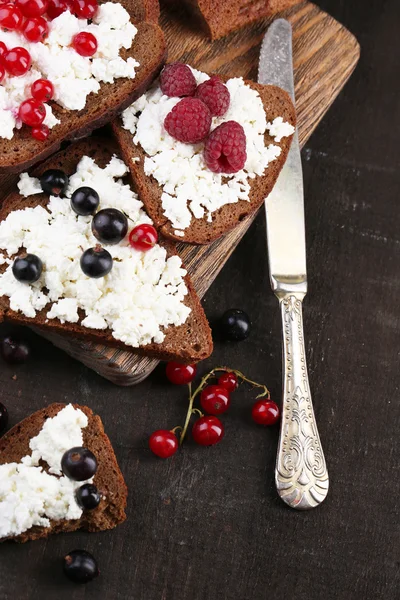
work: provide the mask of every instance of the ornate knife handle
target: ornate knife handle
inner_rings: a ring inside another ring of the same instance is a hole
[[[302,305],[304,295],[291,293],[280,297],[283,332],[283,359],[284,381],[283,402],[281,428],[275,475],[277,490],[283,501],[293,508],[303,510],[314,508],[322,502],[327,495],[329,486],[328,474],[315,419],[309,386],[303,330]]]

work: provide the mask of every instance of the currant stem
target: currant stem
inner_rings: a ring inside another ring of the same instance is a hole
[[[191,383],[188,384],[189,392],[189,405],[188,409],[184,426],[181,433],[179,442],[181,446],[183,442],[189,425],[191,416],[192,416],[193,406],[195,396],[192,392],[192,387]]]

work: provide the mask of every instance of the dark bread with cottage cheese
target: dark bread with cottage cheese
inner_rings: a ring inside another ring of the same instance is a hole
[[[161,200],[162,188],[152,176],[147,176],[144,171],[144,159],[146,155],[141,146],[133,144],[133,137],[131,133],[123,128],[121,119],[119,118],[112,123],[113,130],[121,149],[122,158],[129,167],[140,197],[149,215],[163,234],[172,240],[194,244],[207,244],[217,239],[232,229],[247,217],[257,211],[273,188],[289,152],[292,136],[285,137],[278,143],[266,132],[265,137],[265,144],[273,143],[281,147],[282,152],[276,160],[270,163],[262,176],[257,176],[250,181],[250,201],[240,200],[236,203],[224,205],[218,210],[214,212],[212,222],[208,222],[206,218],[198,219],[194,218],[182,237],[174,235],[175,229],[163,213]],[[295,109],[289,95],[283,90],[274,86],[266,86],[247,80],[244,82],[257,91],[261,97],[269,122],[279,116],[294,126],[296,125],[296,116]],[[224,76],[219,76],[224,82],[230,78]],[[139,157],[140,161],[132,161],[132,157]]]
[[[88,426],[83,429],[83,445],[94,453],[97,459],[98,468],[94,478],[94,483],[103,496],[98,507],[90,511],[84,511],[80,519],[76,520],[69,520],[51,521],[50,527],[41,527],[37,526],[11,539],[21,542],[43,538],[53,533],[69,532],[81,529],[93,532],[111,529],[122,523],[126,518],[125,511],[128,491],[117,461],[113,448],[108,437],[105,433],[100,417],[94,414],[90,408],[73,404],[74,408],[79,408],[88,418]],[[67,405],[55,403],[36,412],[15,426],[0,439],[0,464],[15,462],[20,462],[22,458],[30,453],[29,443],[32,438],[38,435],[47,419],[53,417]]]
[[[300,3],[305,0],[195,0],[182,0],[182,3],[199,22],[210,38],[214,40],[220,38],[249,24],[263,18],[268,17]],[[167,6],[176,7],[176,0],[162,0]]]
[[[15,131],[13,138],[9,140],[0,138],[0,173],[9,173],[20,172],[57,151],[63,141],[87,136],[95,129],[105,125],[141,95],[158,74],[165,60],[166,54],[166,47],[163,33],[157,22],[159,14],[159,0],[118,0],[129,13],[138,31],[129,50],[122,49],[120,54],[122,58],[134,57],[140,63],[134,79],[120,78],[113,83],[101,83],[101,89],[97,94],[91,93],[88,97],[85,107],[79,111],[66,110],[55,102],[50,102],[55,116],[62,122],[52,129],[47,139],[42,142],[36,140],[31,136],[28,126]]]
[[[192,311],[183,325],[168,327],[165,331],[165,339],[161,344],[154,343],[138,348],[132,348],[113,338],[111,330],[97,330],[84,327],[77,323],[67,323],[63,324],[57,319],[48,320],[46,316],[49,305],[39,312],[34,319],[30,318],[19,312],[12,311],[9,306],[9,299],[5,296],[0,296],[0,320],[12,321],[19,324],[45,329],[54,333],[78,338],[115,347],[120,347],[128,351],[162,360],[173,360],[189,363],[197,362],[206,358],[212,353],[213,346],[210,328],[199,299],[188,275],[185,279],[188,292],[185,298],[185,303]],[[82,156],[87,155],[93,158],[99,166],[104,167],[118,150],[112,139],[91,137],[71,145],[66,149],[58,153],[33,170],[31,175],[38,176],[49,168],[58,168],[63,170],[68,174],[72,174]],[[44,194],[39,194],[24,198],[16,191],[4,199],[0,208],[0,221],[4,220],[10,212],[28,207],[34,207],[38,205],[46,206],[49,198]],[[159,243],[167,249],[168,257],[176,253],[175,244],[161,238]],[[5,270],[6,264],[0,267],[0,273]]]

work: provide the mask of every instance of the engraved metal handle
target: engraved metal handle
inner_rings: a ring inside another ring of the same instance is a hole
[[[277,490],[283,501],[293,508],[301,510],[311,509],[319,505],[327,496],[329,485],[328,474],[315,419],[309,386],[303,330],[302,305],[303,294],[290,293],[280,297],[283,331],[283,358],[284,380],[283,402],[281,428],[275,475]]]

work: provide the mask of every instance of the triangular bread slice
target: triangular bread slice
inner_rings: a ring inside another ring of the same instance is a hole
[[[174,360],[186,363],[197,362],[206,358],[212,353],[213,346],[212,342],[211,331],[198,297],[188,275],[184,279],[188,290],[184,303],[192,310],[183,325],[169,327],[164,331],[165,337],[163,342],[149,344],[139,348],[132,348],[113,338],[110,330],[97,330],[84,327],[79,324],[67,323],[63,324],[57,319],[48,320],[46,316],[49,306],[38,312],[34,319],[30,318],[19,312],[12,311],[9,306],[9,299],[5,296],[0,296],[0,319],[12,321],[19,324],[43,328],[54,333],[80,338],[115,347],[120,347],[129,351],[163,360]],[[61,151],[43,163],[32,171],[32,176],[40,176],[46,169],[59,168],[69,174],[74,173],[77,165],[82,156],[87,155],[93,158],[100,167],[105,167],[114,153],[119,153],[114,140],[110,139],[92,137],[76,143]],[[11,211],[39,205],[46,206],[50,197],[44,194],[39,194],[24,198],[16,191],[5,198],[0,209],[0,221],[4,220]],[[166,248],[168,257],[176,254],[175,244],[161,238],[159,243]],[[2,265],[0,269],[0,273],[4,271],[7,265]]]
[[[152,176],[147,176],[144,171],[144,160],[146,155],[141,146],[134,144],[132,134],[123,128],[121,118],[117,118],[112,124],[114,133],[120,146],[122,157],[130,169],[140,197],[146,208],[147,212],[161,232],[167,237],[173,240],[195,244],[207,244],[217,239],[236,226],[244,219],[258,210],[272,189],[285,162],[289,151],[292,136],[285,137],[278,143],[266,132],[265,137],[265,145],[274,144],[280,146],[281,154],[277,159],[269,164],[263,175],[250,180],[250,201],[240,200],[234,204],[226,204],[212,214],[212,221],[207,221],[207,217],[200,219],[194,218],[182,237],[175,235],[173,226],[163,213],[161,200],[162,188]],[[284,121],[296,126],[296,113],[289,95],[283,90],[274,86],[265,86],[246,80],[246,84],[250,86],[258,92],[262,100],[268,121],[272,121],[277,117],[282,117]],[[226,81],[230,78],[218,75],[222,80]],[[132,157],[139,157],[135,161]]]
[[[52,533],[70,532],[80,529],[84,529],[93,532],[111,529],[122,523],[126,518],[125,511],[128,491],[117,461],[113,448],[108,437],[105,433],[100,417],[94,414],[90,408],[73,404],[74,408],[79,408],[88,418],[88,425],[82,430],[83,436],[83,446],[91,451],[96,456],[98,467],[93,482],[101,493],[102,498],[98,507],[90,511],[83,511],[81,518],[77,520],[51,520],[51,527],[42,527],[36,526],[11,539],[20,542],[24,542],[46,537]],[[32,438],[38,435],[47,419],[52,418],[67,405],[56,402],[36,412],[15,426],[0,439],[0,465],[14,462],[19,463],[23,457],[32,454],[28,444]],[[48,464],[43,462],[44,471],[48,471]]]
[[[142,94],[157,75],[165,60],[166,48],[163,32],[157,24],[159,9],[158,0],[119,0],[129,13],[138,31],[129,50],[122,50],[120,54],[122,58],[132,57],[140,63],[134,79],[118,78],[112,84],[102,83],[99,93],[89,95],[84,109],[77,111],[64,109],[55,102],[50,102],[54,114],[62,122],[51,130],[48,139],[42,142],[36,140],[31,136],[28,126],[15,131],[12,140],[0,139],[0,173],[20,172],[57,151],[64,140],[75,139],[89,135],[91,131],[107,123]]]

